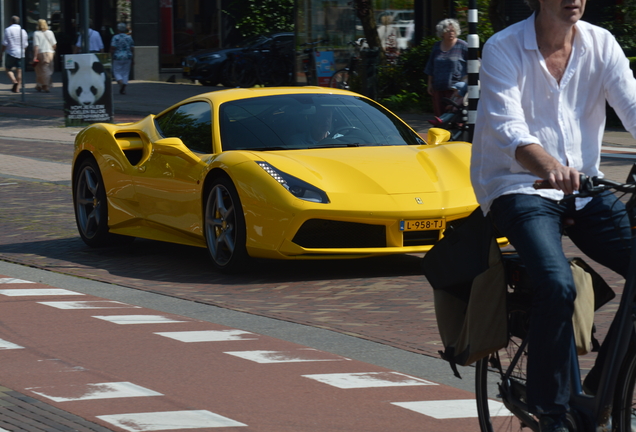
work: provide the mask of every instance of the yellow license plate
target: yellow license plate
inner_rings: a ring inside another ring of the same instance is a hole
[[[412,231],[435,230],[440,230],[445,229],[445,219],[425,219],[421,220],[408,220],[400,222],[400,231]]]

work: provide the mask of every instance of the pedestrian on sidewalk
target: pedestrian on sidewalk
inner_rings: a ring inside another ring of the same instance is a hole
[[[93,25],[93,20],[90,18],[89,23],[88,35],[89,33],[88,41],[88,45],[89,53],[104,53],[104,46],[100,33],[92,29]],[[78,37],[76,44],[73,48],[74,54],[80,53],[82,46],[82,37],[81,33]]]
[[[452,98],[456,91],[456,83],[467,80],[467,61],[468,47],[466,42],[457,38],[462,33],[457,20],[448,18],[441,21],[436,26],[437,34],[440,40],[434,44],[432,51],[424,71],[428,76],[428,92],[432,97],[434,114],[438,117],[447,111],[448,105],[444,98]]]
[[[28,45],[28,37],[26,32],[19,24],[21,19],[17,16],[11,16],[11,25],[4,30],[4,39],[2,45],[2,51],[0,51],[0,55],[6,51],[7,55],[5,59],[5,69],[9,78],[13,84],[12,93],[18,93],[18,89],[22,81],[22,60],[25,54],[25,49]]]
[[[113,74],[120,87],[120,94],[126,94],[125,90],[128,83],[129,75],[134,56],[134,42],[131,36],[127,34],[127,25],[122,22],[117,25],[118,30],[118,34],[111,39],[110,51],[112,56],[112,60]]]
[[[34,33],[33,39],[34,53],[33,62],[35,66],[36,80],[36,91],[50,92],[52,85],[53,63],[54,56],[57,42],[53,32],[49,30],[48,25],[44,19],[38,19],[37,29]]]

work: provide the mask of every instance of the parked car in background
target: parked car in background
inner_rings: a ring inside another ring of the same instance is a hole
[[[272,46],[289,45],[290,49],[293,49],[293,42],[294,34],[289,32],[266,35],[259,35],[248,39],[236,46],[229,48],[206,50],[196,52],[186,57],[182,63],[183,73],[183,77],[189,79],[194,82],[198,80],[202,85],[210,86],[214,86],[220,83],[225,86],[233,86],[231,79],[231,64],[233,55],[242,52],[247,49],[256,51],[263,50],[269,50]]]

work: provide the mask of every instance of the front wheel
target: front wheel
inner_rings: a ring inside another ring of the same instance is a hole
[[[511,369],[509,381],[510,385],[509,391],[514,391],[517,397],[523,400],[524,396],[526,379],[526,359],[527,355],[524,348],[515,338],[511,338],[507,347],[492,355],[477,361],[475,369],[475,387],[477,410],[481,432],[525,431],[525,423],[511,413],[505,406],[500,396],[499,386],[503,380],[506,369]],[[520,350],[517,360],[513,363],[513,359]]]
[[[350,71],[347,69],[342,69],[335,72],[330,79],[329,87],[348,90],[350,89]]]
[[[636,345],[632,342],[624,359],[618,377],[613,406],[613,418],[614,430],[618,432],[630,432],[636,429],[636,396],[635,392],[636,376]]]
[[[241,203],[237,191],[230,179],[222,177],[214,181],[209,191],[205,205],[205,219],[204,223],[205,235],[209,252],[215,267],[224,272],[232,273],[244,267],[249,258],[246,249],[246,226]]]

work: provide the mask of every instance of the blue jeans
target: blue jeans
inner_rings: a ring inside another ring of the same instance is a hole
[[[573,308],[576,292],[568,260],[563,252],[561,239],[564,231],[579,249],[590,258],[624,276],[628,273],[631,233],[625,206],[612,194],[608,193],[595,198],[582,209],[576,212],[574,199],[561,204],[537,195],[514,194],[500,196],[492,204],[491,213],[495,225],[503,235],[507,237],[516,250],[527,269],[534,286],[532,309],[528,339],[527,381],[528,403],[533,414],[560,414],[567,412],[570,393],[570,359],[573,336],[572,321]],[[565,219],[573,219],[574,225],[566,225]]]

